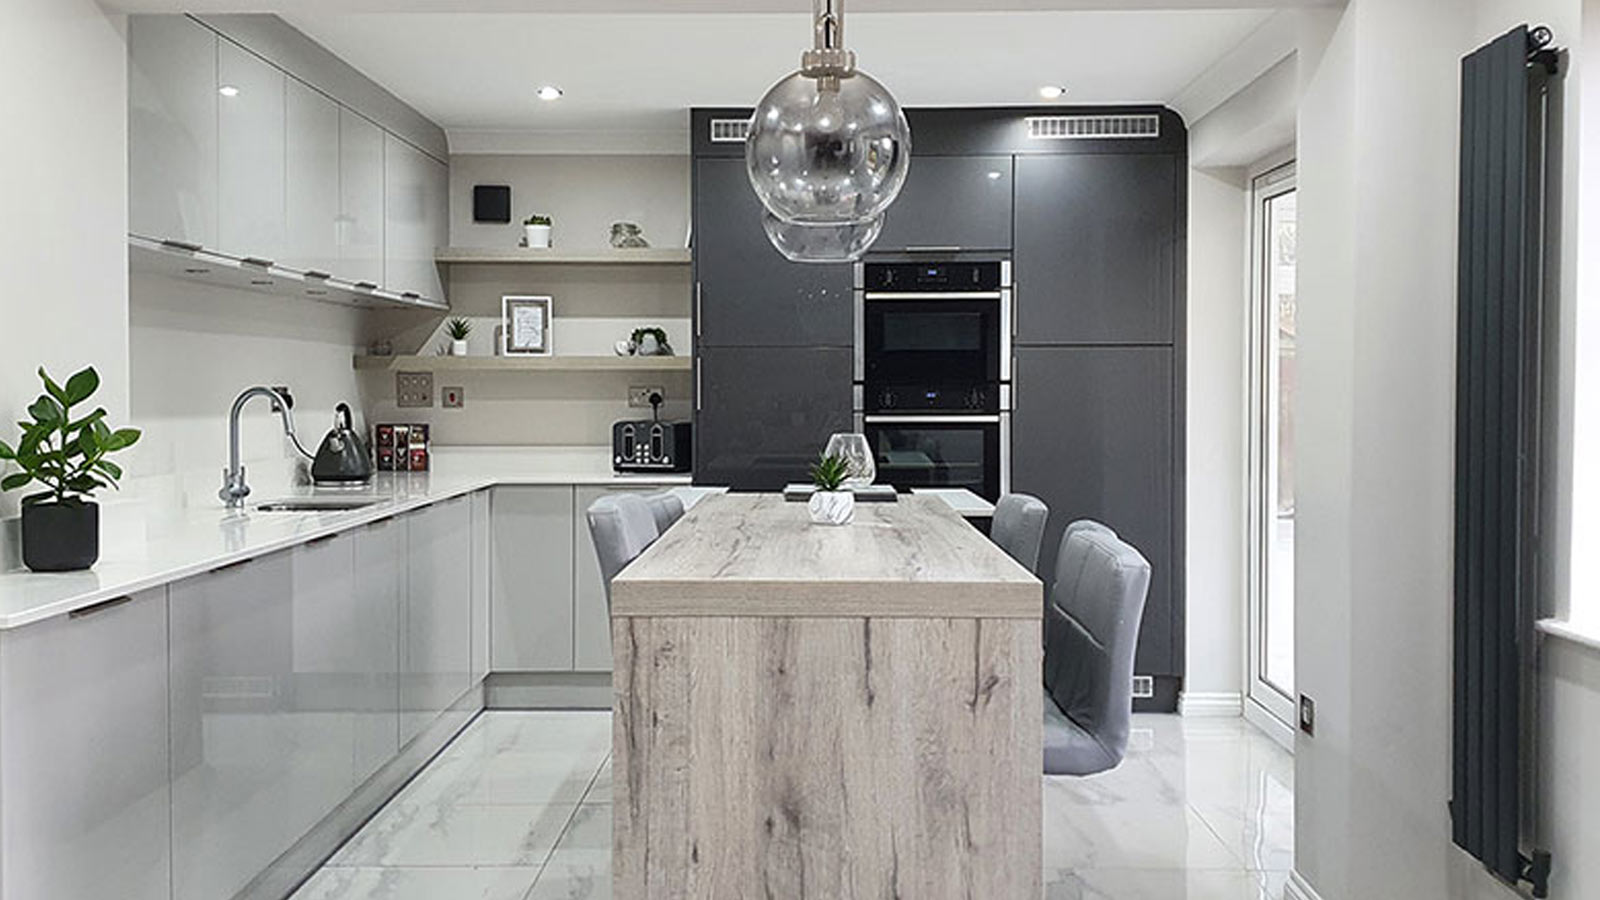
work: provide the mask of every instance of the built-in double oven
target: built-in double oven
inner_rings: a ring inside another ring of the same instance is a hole
[[[1009,489],[1012,304],[1011,266],[1008,260],[925,261],[887,260],[857,263],[855,283],[855,404],[857,425],[874,449],[879,480],[904,491],[917,487],[964,487],[992,501]]]

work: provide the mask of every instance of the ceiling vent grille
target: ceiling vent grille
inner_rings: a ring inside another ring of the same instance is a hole
[[[715,143],[742,143],[746,140],[750,126],[749,119],[711,119],[710,124],[710,142]]]
[[[1160,137],[1160,117],[1153,115],[1105,115],[1101,116],[1083,115],[1028,117],[1027,121],[1029,139],[1054,140],[1124,139],[1146,139]]]

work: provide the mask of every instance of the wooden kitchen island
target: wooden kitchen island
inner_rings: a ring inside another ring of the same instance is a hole
[[[614,723],[614,896],[620,900],[706,900],[887,898],[1009,900],[1041,896],[1041,583],[937,499],[909,496],[888,504],[861,503],[849,527],[813,526],[804,503],[787,503],[778,495],[726,495],[703,499],[613,582]]]

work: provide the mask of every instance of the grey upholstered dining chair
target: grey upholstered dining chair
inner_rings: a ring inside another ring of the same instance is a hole
[[[990,532],[991,539],[1009,555],[1031,572],[1037,573],[1043,539],[1049,512],[1047,505],[1037,498],[1026,494],[1015,493],[1002,496],[996,504]]]
[[[657,528],[658,533],[664,533],[685,513],[685,507],[683,502],[680,498],[669,491],[664,491],[644,497],[650,506]]]
[[[659,532],[651,503],[645,497],[635,494],[615,494],[599,498],[585,512],[602,574],[609,610],[611,599],[611,584],[614,577],[658,538]]]
[[[1130,732],[1134,658],[1151,572],[1147,559],[1106,529],[1079,528],[1064,534],[1057,560],[1056,579],[1046,605],[1044,683],[1044,770],[1046,774],[1088,775],[1113,769],[1122,762]]]

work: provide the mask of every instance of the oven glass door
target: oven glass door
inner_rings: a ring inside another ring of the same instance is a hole
[[[993,299],[874,299],[868,296],[864,303],[865,381],[870,386],[951,384],[956,385],[992,384],[1000,380],[1000,301]]]
[[[1001,428],[999,416],[866,416],[863,430],[874,452],[879,482],[890,484],[903,491],[916,487],[965,488],[991,501],[999,500],[1001,488]]]

